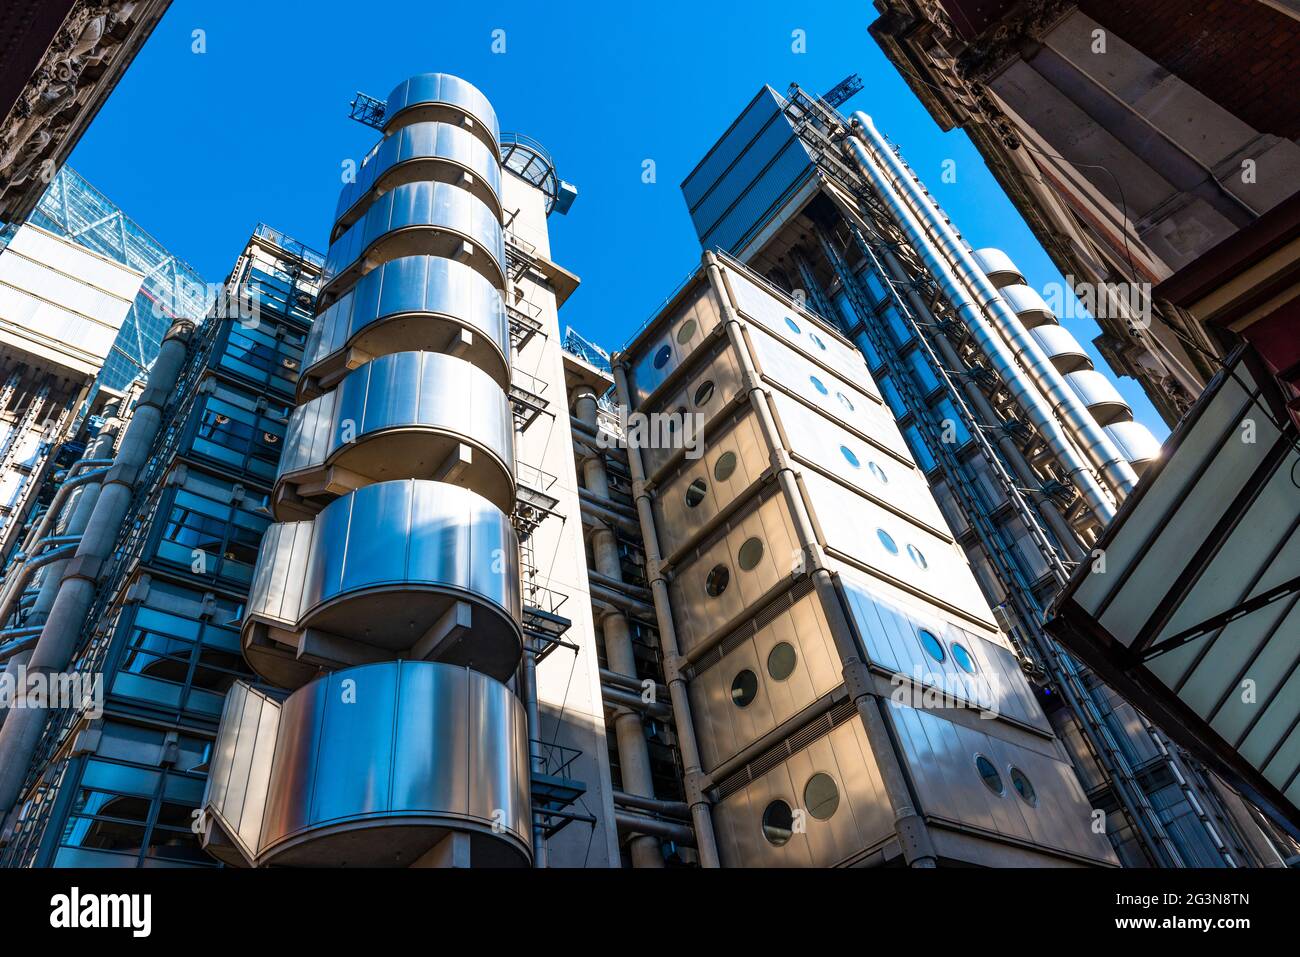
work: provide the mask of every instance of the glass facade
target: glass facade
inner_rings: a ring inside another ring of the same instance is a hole
[[[226,692],[236,680],[253,680],[241,653],[239,629],[258,546],[270,519],[268,503],[320,275],[320,256],[261,226],[230,277],[231,286],[249,291],[255,310],[241,318],[211,318],[196,332],[174,401],[137,491],[133,521],[124,529],[91,620],[105,623],[86,638],[76,669],[104,675],[104,716],[87,727],[75,711],[53,712],[34,763],[15,835],[0,859],[5,866],[175,867],[215,865],[191,828],[202,799],[208,763]]]
[[[82,246],[143,273],[144,281],[100,373],[99,384],[117,390],[121,390],[151,365],[173,318],[203,319],[210,304],[203,279],[191,266],[174,256],[75,171],[66,166],[58,172],[28,220],[32,224],[75,241]]]

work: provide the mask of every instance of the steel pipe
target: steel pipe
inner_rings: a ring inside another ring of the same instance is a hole
[[[616,810],[615,815],[616,823],[620,830],[627,832],[669,840],[682,845],[691,846],[695,845],[695,834],[689,826],[629,811]]]
[[[1052,404],[1071,437],[1076,441],[1088,460],[1121,502],[1137,484],[1136,474],[1119,453],[1098,423],[1072,393],[1062,377],[1002,297],[932,199],[925,194],[888,145],[867,114],[858,110],[853,116],[855,128],[867,136],[876,155],[890,169],[895,184],[902,187],[904,200],[929,228],[940,252],[979,299],[981,308],[1013,351],[1014,357]]]
[[[845,152],[871,184],[881,200],[888,208],[942,288],[954,311],[963,322],[1002,379],[1018,405],[1051,448],[1095,515],[1104,523],[1113,518],[1116,508],[1110,497],[1055,416],[1051,405],[1021,374],[1009,349],[996,332],[948,263],[940,254],[917,218],[896,192],[885,173],[858,137],[850,135],[844,141]]]
[[[104,478],[100,493],[72,562],[78,566],[66,572],[28,666],[29,670],[50,674],[65,671],[77,650],[88,611],[95,595],[100,568],[111,555],[126,518],[140,469],[148,460],[163,421],[163,406],[171,397],[185,362],[188,340],[195,325],[188,319],[175,320],[165,337],[150,374],[147,387],[135,409],[112,468]],[[0,730],[0,821],[5,821],[16,803],[46,722],[46,710],[16,709]]]
[[[709,802],[705,792],[706,777],[702,769],[698,743],[691,713],[685,678],[676,667],[680,654],[666,582],[660,571],[660,550],[649,496],[645,490],[645,472],[639,447],[629,442],[627,453],[638,517],[641,524],[647,568],[662,653],[667,666],[666,675],[673,711],[673,717],[683,768],[695,842],[701,865],[706,868],[718,868],[720,864]],[[611,363],[619,402],[626,408],[630,406],[626,364],[622,361]]]
[[[613,800],[615,804],[646,811],[665,817],[681,818],[684,822],[689,820],[689,806],[684,802],[654,799],[632,794],[616,789],[613,793]]]

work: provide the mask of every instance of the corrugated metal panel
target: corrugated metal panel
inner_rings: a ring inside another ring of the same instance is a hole
[[[780,112],[780,105],[775,92],[769,87],[764,87],[682,183],[681,188],[688,207],[693,209],[725,173],[727,169],[746,148],[755,137],[777,118]]]
[[[814,166],[801,142],[796,140],[789,143],[762,173],[749,181],[727,184],[739,198],[721,218],[706,232],[696,223],[702,245],[707,248],[719,247],[728,251],[737,251],[746,236],[765,223],[785,199],[813,174]]]

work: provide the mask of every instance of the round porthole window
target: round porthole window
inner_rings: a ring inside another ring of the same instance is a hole
[[[877,529],[877,535],[879,540],[882,545],[891,555],[899,555],[899,550],[895,542],[889,534],[884,529]]]
[[[888,484],[889,480],[887,475],[881,467],[875,461],[870,461],[868,464],[869,471],[883,484]]]
[[[675,338],[679,344],[687,344],[695,335],[698,327],[695,319],[688,319],[679,329]]]
[[[829,391],[822,381],[817,376],[810,376],[809,378],[811,383],[818,392],[823,395],[829,395]]]
[[[919,568],[924,569],[928,568],[928,563],[922,552],[913,545],[909,544],[907,547],[908,554],[912,560]]]
[[[1010,770],[1010,775],[1014,788],[1023,801],[1032,807],[1037,807],[1037,797],[1035,789],[1029,779],[1020,769],[1013,766]]]
[[[845,446],[839,447],[842,454],[852,467],[856,468],[860,467],[860,461],[854,452]]]
[[[764,549],[762,541],[756,537],[751,537],[742,544],[738,553],[738,564],[742,571],[749,571],[754,569],[762,558]]]
[[[757,676],[752,671],[745,669],[738,673],[733,680],[731,687],[731,694],[733,702],[738,708],[744,708],[751,704],[756,696],[758,688]]]
[[[705,405],[713,396],[715,389],[714,383],[710,380],[705,382],[699,386],[694,395],[694,402],[697,407]]]
[[[793,813],[790,807],[785,801],[775,800],[770,803],[763,812],[762,821],[762,828],[765,839],[771,844],[778,847],[785,845],[793,835]]]
[[[841,392],[836,393],[837,398],[841,404],[847,411],[851,412],[855,411],[855,407],[849,398]]]
[[[720,456],[716,462],[714,468],[714,475],[716,480],[721,481],[725,481],[731,476],[735,469],[737,462],[735,452],[727,451]]]
[[[1002,780],[996,768],[988,758],[981,754],[977,754],[975,758],[975,765],[978,773],[984,784],[995,795],[1002,796],[1004,792]]]
[[[788,328],[797,335],[801,333],[801,327],[791,318],[786,316],[785,321]]]
[[[707,483],[702,478],[698,478],[689,485],[685,497],[685,502],[688,508],[695,508],[704,500],[707,490]]]
[[[804,790],[804,804],[809,815],[818,820],[829,820],[837,810],[839,802],[839,793],[836,783],[830,775],[818,772],[809,779]]]
[[[664,344],[655,354],[652,362],[654,369],[661,369],[668,362],[671,357],[672,352],[670,346]]]
[[[945,658],[945,652],[942,642],[931,632],[922,628],[919,632],[919,638],[923,648],[930,657],[937,662],[943,662]]]
[[[810,337],[813,341],[821,350],[825,351],[828,347],[816,332],[811,332]]]
[[[772,648],[767,657],[767,669],[771,677],[777,681],[782,681],[788,678],[793,672],[797,663],[797,655],[792,645],[786,642],[780,642]]]
[[[954,641],[951,645],[951,650],[953,658],[960,668],[968,673],[974,674],[977,669],[972,656],[967,648],[963,645]]]
[[[729,583],[730,572],[727,566],[719,564],[710,571],[706,578],[706,593],[712,597],[718,597],[725,591]]]

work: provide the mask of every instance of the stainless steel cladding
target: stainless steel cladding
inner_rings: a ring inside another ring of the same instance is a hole
[[[873,751],[863,726],[851,712],[830,730],[770,769],[762,769],[750,780],[720,800],[714,813],[720,856],[727,867],[830,867],[844,864],[876,862],[884,845],[895,838],[893,817]]]
[[[239,682],[229,691],[214,751],[205,800],[208,848],[230,863],[284,866],[408,866],[419,863],[451,829],[471,833],[472,858],[490,867],[528,864],[530,823],[526,725],[522,705],[505,686],[468,668],[428,662],[396,661],[342,670],[307,684],[281,703]]]
[[[1055,315],[1037,291],[1027,285],[1019,284],[1011,284],[1002,287],[999,292],[1008,305],[1028,330],[1049,323],[1053,324],[1057,321]]]
[[[464,260],[501,289],[506,285],[504,235],[498,213],[480,198],[456,185],[440,182],[421,181],[403,184],[377,198],[362,216],[329,246],[326,257],[324,296],[329,302],[340,288],[350,284],[378,264],[408,255],[438,255]]]
[[[1062,326],[1048,323],[1029,330],[1031,334],[1059,372],[1066,373],[1092,367],[1092,363],[1084,348],[1071,333]]]
[[[985,273],[993,285],[999,289],[1012,284],[1025,284],[1025,278],[1006,253],[998,248],[982,248],[973,251],[971,255],[975,262]]]
[[[744,619],[746,612],[756,606],[775,589],[788,583],[800,557],[799,543],[784,500],[778,495],[769,494],[762,502],[725,521],[715,538],[698,547],[674,569],[669,588],[682,653],[690,657],[712,636]]]
[[[372,154],[367,157],[353,182],[346,185],[339,198],[334,229],[331,238],[336,239],[349,226],[353,224],[375,196],[410,182],[439,180],[462,186],[501,215],[500,182],[501,171],[496,152],[466,129],[447,123],[425,122],[406,126],[383,140]]]
[[[238,685],[227,700],[206,804],[219,826],[209,829],[208,847],[216,856],[259,866],[462,866],[519,865],[532,860],[528,726],[523,706],[502,682],[516,676],[523,654],[519,543],[511,519],[516,503],[514,440],[499,141],[496,115],[479,90],[454,77],[430,73],[399,84],[385,106],[384,137],[341,193],[315,325],[311,330],[274,490],[275,524],[267,529],[254,571],[240,635],[245,657],[258,676],[294,692],[284,700]]]
[[[441,482],[402,479],[365,486],[330,503],[311,521],[271,526],[255,570],[243,627],[246,657],[261,674],[281,685],[299,684],[304,670],[331,649],[329,641],[316,656],[302,651],[310,646],[310,631],[346,640],[347,647],[359,645],[357,653],[380,657],[430,657],[472,667],[502,680],[510,676],[518,664],[521,648],[518,542],[508,516],[476,492]],[[297,647],[286,663],[259,626],[259,622],[292,633],[286,637]],[[468,606],[469,621],[460,617],[461,606]]]
[[[327,469],[346,469],[352,482],[376,482],[394,478],[440,478],[477,491],[504,512],[514,503],[513,419],[508,397],[488,374],[458,358],[434,352],[402,352],[379,357],[347,374],[333,390],[296,408],[290,418],[277,480],[277,503],[286,489],[329,488]],[[287,517],[277,504],[276,517]]]
[[[721,321],[716,302],[706,285],[697,285],[686,293],[688,298],[680,305],[672,320],[632,367],[629,384],[634,405],[638,407],[702,344],[710,337]]]
[[[654,590],[658,613],[670,621],[688,692],[673,708],[686,714],[705,771],[721,861],[729,866],[822,866],[920,860],[918,825],[939,850],[926,858],[978,863],[1113,863],[1107,842],[1089,830],[1089,810],[1009,642],[999,633],[995,618],[860,353],[844,338],[739,265],[706,254],[705,269],[615,362],[635,381],[633,412],[699,411],[707,420],[697,455],[636,448],[628,455],[648,468],[646,521],[665,582]],[[909,794],[907,776],[926,782]],[[924,824],[897,823],[912,814]]]
[[[819,598],[809,589],[799,597],[782,603],[762,620],[748,624],[693,667],[689,693],[700,737],[704,771],[712,773],[723,764],[825,695],[829,694],[842,684],[841,665]]]
[[[1135,421],[1118,421],[1106,426],[1108,433],[1122,453],[1140,475],[1161,456],[1161,444],[1147,427]]]
[[[459,356],[487,372],[503,389],[508,388],[510,347],[508,317],[500,289],[487,278],[464,263],[435,256],[413,256],[391,260],[363,276],[315,319],[308,336],[303,357],[304,373],[299,385],[300,399],[318,394],[323,384],[345,367],[350,349],[365,356],[415,349],[439,351],[454,341]]]
[[[384,115],[384,131],[387,136],[412,123],[432,121],[443,121],[466,127],[499,157],[500,131],[495,111],[485,95],[471,84],[457,77],[440,73],[416,75],[401,83],[389,94]]]
[[[1097,421],[1104,426],[1109,425],[1115,422],[1132,418],[1131,411],[1113,383],[1107,376],[1093,369],[1083,369],[1066,374],[1065,378],[1066,382]]]

